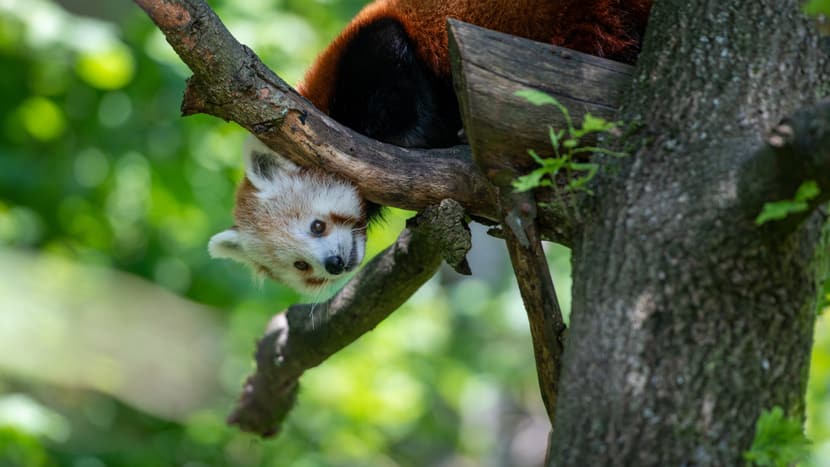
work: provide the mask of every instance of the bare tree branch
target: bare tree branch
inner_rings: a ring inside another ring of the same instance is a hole
[[[503,224],[508,224],[508,219],[522,219],[512,227],[504,225],[503,232],[513,268],[527,314],[530,327],[540,391],[549,419],[553,424],[559,383],[559,378],[564,341],[565,326],[539,232],[535,219],[535,204],[528,194],[511,195],[508,191],[508,196],[503,196],[501,201],[504,211],[505,220]]]
[[[242,429],[265,436],[271,436],[277,433],[283,420],[293,405],[301,375],[373,328],[401,305],[425,282],[433,275],[443,260],[462,271],[466,266],[465,256],[470,247],[470,234],[464,221],[464,212],[459,204],[451,200],[443,200],[439,206],[430,208],[411,220],[397,241],[367,264],[349,284],[327,303],[312,305],[296,305],[273,318],[264,338],[260,340],[256,353],[257,372],[248,378],[237,406],[228,420]]]
[[[529,193],[513,193],[512,180],[536,165],[525,152],[530,148],[547,155],[553,151],[548,135],[549,115],[546,107],[535,107],[523,112],[524,100],[514,95],[517,90],[532,89],[548,90],[549,83],[558,83],[556,94],[578,117],[589,111],[612,119],[615,109],[605,103],[616,98],[622,85],[628,82],[631,67],[546,45],[531,42],[457,21],[449,20],[450,52],[455,85],[462,117],[476,165],[498,189],[501,230],[506,243],[528,317],[540,391],[551,425],[554,418],[565,327],[542,244],[537,203]],[[563,238],[571,238],[576,228],[576,216],[559,215],[560,223],[547,229]],[[566,212],[566,203],[573,199],[548,199],[543,205],[551,212],[555,209]],[[544,55],[550,66],[534,68],[526,66]],[[586,94],[597,81],[606,85]],[[564,73],[569,69],[579,69],[583,73]],[[544,147],[531,146],[541,140],[545,142]],[[597,65],[584,67],[583,63]]]

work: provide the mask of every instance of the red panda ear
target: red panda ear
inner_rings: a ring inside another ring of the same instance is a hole
[[[245,167],[246,175],[255,188],[262,191],[278,176],[282,174],[295,173],[300,170],[298,166],[266,146],[254,136],[249,135],[243,147],[243,157],[245,161]]]
[[[212,258],[232,259],[236,261],[248,264],[249,260],[244,250],[240,233],[234,228],[230,228],[213,236],[208,243],[208,251]]]

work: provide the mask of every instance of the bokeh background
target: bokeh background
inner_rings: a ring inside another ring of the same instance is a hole
[[[0,466],[115,466],[537,466],[542,462],[548,426],[537,388],[527,323],[502,245],[476,228],[471,279],[443,270],[399,311],[355,344],[304,376],[298,403],[278,438],[264,441],[223,425],[245,377],[253,368],[251,353],[270,316],[299,299],[294,293],[273,283],[257,284],[247,270],[230,262],[210,260],[205,249],[208,237],[230,225],[234,187],[242,174],[239,150],[245,133],[237,126],[208,116],[179,117],[179,105],[188,71],[144,14],[129,0],[0,0]],[[233,33],[290,83],[295,83],[317,53],[366,2],[354,0],[214,0],[210,3]],[[830,465],[830,330],[819,319],[808,397],[808,435],[814,440],[815,465]],[[554,244],[548,253],[563,307],[570,309],[569,252]],[[395,211],[372,236],[370,251],[375,253],[393,241],[409,213]]]

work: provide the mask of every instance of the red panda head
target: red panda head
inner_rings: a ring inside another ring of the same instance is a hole
[[[246,178],[238,189],[235,213],[236,226],[212,236],[208,246],[211,257],[232,259],[248,265],[257,273],[271,278],[292,288],[317,301],[324,299],[344,283],[364,258],[366,237],[366,214],[364,204],[354,186],[326,173],[303,169],[269,149],[253,137],[249,137],[244,150]]]

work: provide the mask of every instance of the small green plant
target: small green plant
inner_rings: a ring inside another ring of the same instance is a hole
[[[556,176],[563,172],[569,175],[566,190],[591,192],[586,186],[598,171],[599,167],[597,163],[576,161],[577,155],[587,153],[601,153],[622,158],[626,153],[612,151],[594,146],[580,146],[580,140],[591,133],[612,133],[618,130],[619,124],[586,113],[580,126],[576,127],[567,108],[552,96],[540,91],[527,89],[518,91],[514,94],[537,106],[550,105],[555,107],[563,114],[567,128],[557,130],[550,126],[549,133],[555,157],[542,158],[533,150],[528,150],[529,155],[539,164],[539,168],[514,180],[513,186],[516,191],[523,192],[539,187],[556,186]],[[576,173],[584,173],[580,176],[574,176]]]
[[[809,180],[802,183],[799,187],[793,199],[767,203],[763,207],[762,211],[755,220],[756,225],[761,225],[770,221],[783,219],[791,214],[808,211],[808,202],[816,198],[822,192],[815,181]]]
[[[786,467],[795,465],[799,462],[805,461],[809,454],[810,443],[804,434],[802,424],[799,419],[786,417],[781,407],[776,406],[771,410],[764,410],[756,423],[756,431],[754,440],[750,450],[744,453],[744,458],[749,466],[767,467]]]

